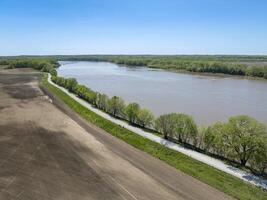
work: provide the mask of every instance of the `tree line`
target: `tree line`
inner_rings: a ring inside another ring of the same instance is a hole
[[[193,72],[202,73],[219,73],[224,74],[245,76],[258,77],[267,79],[267,56],[193,56],[195,55],[189,56],[182,55],[180,56],[152,56],[147,55],[139,56],[115,55],[83,55],[81,56],[57,56],[54,58],[59,60],[96,61],[103,61],[115,63],[120,65],[133,66],[146,66],[146,67],[163,69],[172,70]]]
[[[61,86],[67,89],[71,92],[75,94],[79,97],[85,100],[97,108],[103,111],[108,113],[114,117],[115,117],[129,121],[132,125],[137,125],[144,128],[151,128],[154,121],[154,117],[152,113],[147,109],[143,109],[136,103],[131,103],[126,105],[124,101],[121,97],[114,96],[110,99],[107,95],[96,92],[83,85],[78,84],[76,80],[72,78],[65,78],[56,76],[52,76],[52,81]]]
[[[30,68],[44,72],[47,72],[54,76],[57,76],[57,72],[55,68],[59,66],[58,62],[56,60],[50,59],[6,59],[4,60],[0,60],[0,65],[7,65],[9,69],[16,68]]]
[[[118,58],[112,59],[107,61],[113,62],[119,64],[131,66],[146,66],[152,68],[156,68],[172,70],[177,70],[193,72],[204,73],[219,73],[233,75],[249,76],[254,77],[259,77],[267,79],[267,66],[253,65],[242,64],[237,62],[229,63],[231,62],[213,61],[204,61],[186,60],[182,60],[170,58],[155,59],[133,58]]]
[[[7,65],[11,68],[17,68],[28,67],[52,74],[52,81],[65,88],[99,109],[113,116],[127,121],[131,124],[146,129],[154,130],[163,135],[164,139],[173,140],[205,153],[238,163],[240,166],[250,168],[252,172],[257,174],[266,175],[267,165],[267,129],[265,125],[248,116],[238,116],[232,117],[225,123],[217,123],[208,127],[198,127],[191,116],[185,114],[177,113],[164,114],[156,118],[148,109],[143,108],[137,103],[129,103],[127,106],[121,97],[114,96],[110,98],[106,95],[92,90],[86,86],[78,84],[74,78],[68,78],[58,77],[56,68],[58,64],[55,60],[49,59],[19,59],[17,60],[10,60],[0,61],[5,65]]]
[[[129,103],[127,106],[121,97],[114,96],[110,98],[107,95],[96,92],[83,85],[78,84],[76,80],[72,78],[65,78],[56,76],[52,76],[52,81],[57,84],[65,88],[99,109],[109,114],[114,117],[128,121],[130,124],[144,128],[157,131],[158,133],[162,134],[165,139],[174,140],[182,144],[187,145],[208,154],[212,155],[238,163],[241,167],[249,167],[252,172],[263,175],[266,175],[267,165],[267,130],[265,125],[248,116],[239,116],[231,117],[227,123],[217,123],[208,127],[198,127],[191,116],[179,113],[163,114],[156,119],[150,110],[140,107],[139,103]]]
[[[166,69],[169,70],[184,71],[202,73],[219,73],[224,74],[245,76],[258,77],[267,79],[267,56],[255,56],[217,55],[212,56],[208,55],[183,55],[167,56],[139,55],[134,56],[128,55],[70,55],[68,56],[36,56],[14,57],[0,57],[0,65],[2,61],[3,62],[13,60],[52,60],[56,62],[56,60],[81,61],[102,61],[111,62],[122,65],[133,66],[146,66],[152,68]]]

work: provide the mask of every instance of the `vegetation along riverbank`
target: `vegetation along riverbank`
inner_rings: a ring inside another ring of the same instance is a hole
[[[62,77],[58,77],[55,68],[59,65],[53,60],[40,59],[42,60],[23,60],[9,61],[8,65],[10,68],[17,67],[30,67],[39,70],[51,73],[53,81],[69,90],[98,108],[106,112],[115,117],[121,118],[134,125],[150,129],[154,129],[164,137],[171,140],[175,139],[179,142],[207,153],[211,153],[236,162],[241,166],[246,166],[256,173],[264,176],[266,173],[266,154],[267,150],[266,143],[266,126],[247,116],[239,116],[231,118],[228,123],[223,124],[219,123],[207,128],[198,128],[191,117],[187,115],[174,113],[163,115],[156,119],[150,111],[146,109],[142,109],[137,103],[132,103],[125,105],[124,101],[119,97],[115,97],[109,98],[106,94],[101,94],[77,83],[76,79],[66,79]],[[50,85],[44,80],[42,85],[52,91],[64,101],[64,102],[90,122],[95,124],[110,133],[120,138],[134,146],[165,161],[176,168],[210,185],[230,195],[239,199],[265,199],[266,192],[252,186],[246,184],[241,181],[215,169],[164,147],[134,134],[100,117],[84,108],[59,90]]]
[[[224,74],[263,78],[267,79],[267,56],[203,56],[199,55],[191,56],[150,56],[151,55],[136,56],[118,55],[120,56],[112,55],[82,55],[80,56],[57,56],[52,58],[59,60],[100,61],[110,62],[122,65],[131,66],[145,66],[151,68],[163,69],[168,70],[180,72],[208,73]]]
[[[22,56],[4,57],[0,57],[0,64],[4,62],[10,62],[10,60],[33,59],[37,60],[42,59],[47,59],[57,61],[61,60],[64,61],[99,61],[110,62],[131,67],[132,66],[144,66],[152,68],[162,69],[174,71],[179,72],[184,72],[222,74],[245,76],[251,77],[255,77],[267,79],[267,56],[253,56],[231,55],[171,55],[157,55],[159,56],[151,55],[57,55],[59,56],[54,55],[52,56]]]
[[[110,98],[106,95],[90,89],[83,85],[78,84],[76,80],[72,78],[68,78],[58,77],[55,69],[58,65],[56,60],[48,59],[31,59],[9,60],[1,64],[7,65],[11,68],[29,67],[46,72],[49,72],[52,76],[52,81],[59,85],[64,87],[81,98],[85,100],[97,108],[113,116],[127,121],[132,125],[147,129],[158,134],[162,134],[164,138],[177,142],[195,150],[205,153],[230,162],[239,166],[250,170],[257,175],[266,176],[267,162],[267,133],[266,126],[258,122],[254,119],[248,116],[239,116],[231,117],[227,123],[217,123],[208,127],[197,127],[192,117],[181,113],[173,113],[162,115],[155,119],[154,115],[147,109],[140,107],[138,103],[130,103],[127,106],[122,98],[115,96]]]
[[[203,182],[208,184],[217,189],[237,199],[265,199],[266,191],[249,184],[247,184],[241,180],[223,172],[212,167],[195,160],[183,154],[176,151],[170,149],[162,145],[140,136],[120,126],[115,124],[104,118],[87,109],[62,91],[54,86],[48,83],[46,75],[42,81],[41,86],[47,89],[54,95],[60,99],[78,114],[91,123],[92,123],[116,137],[141,150],[165,162],[179,170],[194,177]]]

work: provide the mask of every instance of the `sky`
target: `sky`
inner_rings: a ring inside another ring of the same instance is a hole
[[[267,55],[267,0],[261,0],[0,0],[0,55],[31,55],[66,54],[247,54],[252,55],[256,54]]]

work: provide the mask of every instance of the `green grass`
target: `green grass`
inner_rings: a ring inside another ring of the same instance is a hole
[[[237,199],[248,200],[253,200],[251,199],[260,200],[267,199],[267,192],[260,189],[254,186],[247,184],[240,180],[234,177],[209,166],[173,150],[167,148],[157,143],[153,142],[134,133],[111,122],[101,117],[78,103],[63,92],[59,89],[55,87],[47,82],[47,77],[44,77],[41,83],[41,87],[45,87],[52,93],[60,99],[74,111],[79,114],[83,118],[101,128],[107,132],[120,139],[135,147],[167,163],[171,166],[223,192]]]
[[[8,68],[8,65],[0,65],[0,69],[4,69]]]

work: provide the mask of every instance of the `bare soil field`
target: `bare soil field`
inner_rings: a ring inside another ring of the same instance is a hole
[[[100,129],[86,122],[50,94],[50,98],[39,88],[38,84],[41,74],[27,69],[17,69],[0,71],[0,199],[7,200],[12,199],[29,200],[33,199],[80,200],[86,199],[109,200],[116,199],[143,200],[148,199],[157,200],[171,200],[184,199],[188,200],[231,199],[228,196],[193,178],[178,171],[159,160],[152,157],[111,136]]]

